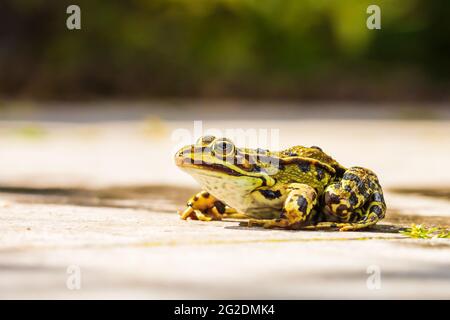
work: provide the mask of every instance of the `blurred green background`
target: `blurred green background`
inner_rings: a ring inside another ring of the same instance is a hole
[[[450,85],[450,26],[447,0],[390,0],[385,1],[365,0],[305,0],[136,0],[124,1],[104,0],[94,1],[2,0],[0,7],[0,96],[7,98],[27,98],[45,100],[78,100],[98,98],[116,98],[137,99],[179,97],[224,97],[294,99],[435,100],[448,102]],[[69,4],[78,4],[81,8],[82,30],[72,32],[66,28],[66,9]],[[374,3],[381,7],[381,30],[367,30],[366,25],[366,7]]]

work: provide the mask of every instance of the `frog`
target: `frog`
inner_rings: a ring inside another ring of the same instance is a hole
[[[185,209],[178,212],[182,220],[213,221],[227,219],[247,219],[246,226],[295,230],[332,228],[342,231],[352,231],[370,228],[385,217],[386,207],[382,189],[377,176],[372,170],[357,166],[347,168],[343,166],[317,146],[294,146],[281,151],[274,151],[258,148],[254,149],[238,147],[228,138],[209,136],[202,136],[193,144],[182,147],[175,155],[175,165],[193,177],[203,189],[188,200]]]

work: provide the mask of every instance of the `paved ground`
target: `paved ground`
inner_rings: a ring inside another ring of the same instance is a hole
[[[279,129],[279,144],[281,148],[292,144],[319,145],[345,165],[360,164],[371,168],[378,173],[387,192],[388,218],[370,232],[292,231],[254,229],[239,225],[238,220],[208,223],[180,220],[175,212],[196,189],[195,183],[172,165],[172,155],[179,140],[180,129],[193,130],[193,122],[179,119],[161,120],[153,115],[143,120],[129,119],[125,122],[75,123],[66,118],[58,121],[20,122],[13,120],[0,122],[0,270],[0,298],[349,298],[450,298],[450,239],[416,240],[405,237],[397,231],[413,223],[450,226],[450,170],[443,170],[450,161],[450,121],[384,120],[322,120],[291,117],[280,121],[262,119],[253,121],[209,120],[203,123],[203,128]],[[75,289],[80,274],[80,290]]]

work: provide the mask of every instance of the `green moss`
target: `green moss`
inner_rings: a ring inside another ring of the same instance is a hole
[[[17,129],[16,133],[20,136],[27,139],[40,139],[46,136],[47,135],[47,131],[43,128],[37,125],[30,124],[30,125],[25,126],[18,129]]]
[[[420,224],[416,225],[417,224],[412,224],[411,227],[399,232],[409,237],[414,238],[421,239],[444,238],[450,238],[450,230],[446,229],[447,228],[433,227],[427,227]]]

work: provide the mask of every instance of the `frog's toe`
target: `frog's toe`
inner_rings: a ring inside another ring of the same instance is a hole
[[[248,228],[249,227],[258,226],[263,226],[265,222],[264,220],[253,219],[249,219],[247,223]]]
[[[191,218],[195,217],[194,210],[192,207],[188,206],[184,211],[178,211],[178,213],[180,216],[182,220],[187,220],[190,216]]]
[[[318,222],[320,223],[304,226],[305,231],[306,230],[323,230],[336,228],[338,227],[336,223],[334,222]]]
[[[200,210],[194,210],[196,219],[202,221],[209,221],[213,220],[213,217],[203,214]]]
[[[275,221],[267,221],[262,224],[262,227],[265,229],[271,229],[275,228],[280,227]]]
[[[343,232],[350,231],[355,231],[368,228],[372,226],[372,224],[348,224],[339,228],[339,231]]]
[[[254,227],[252,226],[262,227],[266,229],[279,228],[288,228],[292,225],[291,224],[288,219],[249,219],[248,223],[247,224],[248,227]]]
[[[353,231],[360,230],[369,227],[369,225],[355,224],[347,224],[338,228],[340,232]]]
[[[208,209],[208,214],[211,219],[216,220],[220,220],[222,219],[222,215],[219,211],[216,206],[212,207],[213,208]]]
[[[249,219],[247,225],[249,227],[256,227],[271,228],[275,227],[272,221],[273,220],[263,219]]]

